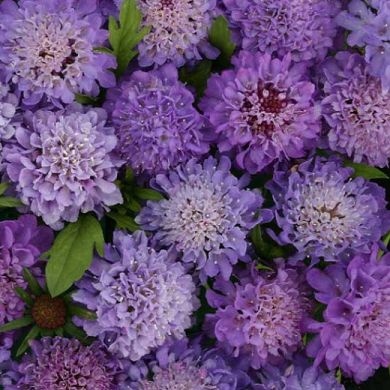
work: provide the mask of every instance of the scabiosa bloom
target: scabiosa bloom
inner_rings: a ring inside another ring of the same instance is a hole
[[[177,69],[172,65],[166,65],[158,70],[147,72],[137,71],[133,73],[129,79],[122,81],[119,87],[109,92],[108,96],[107,109],[112,112],[112,121],[116,129],[116,133],[119,139],[118,148],[122,158],[138,173],[145,172],[151,175],[166,171],[179,164],[186,161],[193,156],[197,156],[208,151],[208,147],[203,138],[201,130],[204,124],[201,116],[193,106],[194,98],[192,94],[178,79]]]
[[[84,213],[93,211],[100,215],[112,205],[123,202],[119,189],[113,184],[117,176],[117,168],[121,163],[112,152],[118,142],[113,129],[106,126],[106,112],[102,109],[89,109],[76,104],[56,112],[45,110],[26,113],[23,127],[18,128],[15,135],[16,143],[5,146],[3,156],[9,178],[13,182],[22,202],[29,206],[32,212],[42,217],[46,224],[58,230],[63,226],[63,221],[75,222],[80,212]]]
[[[147,237],[143,232],[139,231],[130,236],[117,230],[114,234],[113,245],[106,245],[105,258],[97,258],[91,268],[89,273],[78,285],[80,289],[73,296],[74,300],[85,304],[89,309],[97,312],[97,321],[83,321],[83,327],[89,336],[98,336],[111,352],[134,361],[140,359],[154,348],[162,345],[167,338],[172,335],[178,338],[184,337],[184,330],[190,327],[191,323],[190,315],[197,307],[198,301],[195,295],[195,286],[190,275],[185,274],[183,266],[171,259],[166,251],[157,251],[149,246]]]
[[[113,390],[117,388],[117,375],[120,371],[119,362],[107,352],[105,348],[98,342],[94,342],[91,346],[84,346],[76,339],[69,339],[58,337],[52,338],[46,337],[38,341],[35,340],[31,342],[32,355],[25,355],[21,363],[14,366],[6,376],[14,378],[12,385],[5,384],[5,390],[22,389],[48,390],[59,389],[80,389]]]
[[[320,129],[320,116],[319,109],[313,101],[314,85],[306,80],[306,68],[303,63],[291,65],[291,57],[288,53],[282,60],[272,59],[270,55],[254,54],[243,51],[234,61],[235,69],[225,71],[220,75],[213,75],[209,80],[205,96],[201,102],[201,107],[213,126],[218,137],[218,147],[221,152],[232,151],[236,154],[236,160],[239,166],[252,174],[260,171],[275,160],[282,156],[295,158],[304,156],[307,150],[315,146]]]
[[[309,356],[315,357],[315,364],[320,364],[323,360],[329,369],[340,367],[343,373],[354,378],[356,382],[362,382],[374,373],[380,366],[388,367],[390,363],[390,341],[384,335],[390,334],[390,253],[378,260],[378,251],[375,247],[371,255],[358,255],[351,261],[346,269],[340,265],[333,265],[328,267],[323,271],[315,269],[310,270],[307,275],[308,281],[313,288],[317,290],[316,299],[327,306],[323,314],[323,322],[311,321],[307,324],[308,330],[318,334],[308,346]]]
[[[154,238],[159,245],[169,248],[181,254],[183,263],[195,263],[202,281],[221,273],[226,280],[230,277],[232,266],[240,259],[244,260],[247,249],[246,237],[249,230],[260,222],[267,222],[272,219],[272,213],[268,210],[260,210],[263,200],[259,192],[243,190],[248,180],[247,176],[238,179],[230,173],[231,163],[228,157],[222,157],[219,162],[210,156],[203,164],[191,160],[185,165],[179,167],[167,175],[157,175],[153,185],[162,191],[166,199],[157,202],[153,201],[148,202],[146,207],[142,209],[136,220],[144,229],[155,233]]]
[[[1,364],[10,360],[11,353],[10,352],[11,349],[14,341],[13,332],[6,332],[8,333],[4,333],[0,334],[0,376],[2,372],[1,368]]]
[[[99,84],[104,87],[112,87],[115,83],[115,76],[107,69],[115,67],[115,61],[112,55],[95,52],[94,48],[103,45],[107,38],[108,32],[100,28],[104,19],[96,12],[96,0],[54,0],[50,1],[40,0],[22,0],[17,3],[10,0],[4,0],[0,6],[0,39],[1,53],[0,66],[6,70],[7,76],[23,94],[25,104],[34,105],[45,97],[50,101],[69,103],[73,101],[75,93],[83,93],[91,95],[97,95],[99,91]]]
[[[319,60],[323,59],[332,44],[337,31],[334,19],[340,8],[340,1],[334,0],[223,0],[233,26],[238,28],[241,32],[243,49],[251,51],[258,51],[271,54],[276,53],[282,56],[290,52],[294,61]]]
[[[36,218],[31,215],[25,215],[20,217],[16,220],[0,222],[0,325],[18,318],[22,316],[24,309],[24,303],[15,291],[15,287],[27,288],[27,284],[23,278],[23,269],[28,268],[34,275],[39,277],[42,274],[39,266],[39,256],[50,248],[53,238],[53,234],[50,228],[38,226]]]
[[[16,121],[17,109],[19,105],[19,99],[16,94],[12,93],[10,86],[5,83],[1,82],[0,78],[0,140],[6,140],[10,138],[14,135],[16,129],[17,123]]]
[[[289,356],[301,346],[301,323],[306,317],[310,307],[305,286],[295,270],[278,266],[276,273],[261,273],[252,268],[249,273],[237,275],[237,282],[226,281],[221,278],[217,278],[212,288],[207,291],[207,301],[213,307],[217,309],[215,313],[207,315],[207,326],[212,332],[220,343],[225,344],[231,347],[233,356],[248,359],[253,368],[257,369],[268,363],[278,362],[284,358]]]
[[[323,71],[325,75],[325,81],[324,88],[325,96],[322,102],[324,116],[330,127],[327,137],[331,149],[346,154],[356,162],[364,162],[382,167],[387,166],[390,155],[390,124],[388,119],[390,115],[390,94],[384,94],[379,81],[368,74],[364,59],[358,55],[340,51],[335,58],[328,59],[323,66]]]
[[[365,59],[368,65],[368,70],[372,75],[380,78],[382,82],[382,87],[386,93],[390,88],[390,3],[386,0],[352,0],[348,5],[348,10],[343,11],[337,16],[336,20],[341,26],[350,31],[348,38],[348,44],[352,46],[364,47]]]
[[[298,253],[294,256],[294,260],[300,260],[307,256],[311,256],[314,263],[321,257],[328,261],[335,261],[338,257],[348,259],[351,253],[357,251],[369,252],[372,243],[380,240],[381,236],[387,232],[390,227],[390,220],[389,213],[386,209],[385,192],[383,188],[360,177],[352,179],[353,169],[343,167],[341,161],[335,157],[329,160],[321,158],[315,158],[304,162],[288,171],[281,169],[275,171],[273,181],[267,184],[271,191],[276,205],[275,215],[277,223],[282,230],[278,238],[280,244],[293,244],[296,248]]]

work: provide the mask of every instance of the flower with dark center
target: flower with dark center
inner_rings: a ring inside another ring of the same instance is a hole
[[[61,298],[53,298],[48,295],[44,294],[36,298],[32,307],[32,316],[35,322],[40,328],[45,329],[54,329],[59,328],[65,325],[66,319],[66,306],[64,300]]]

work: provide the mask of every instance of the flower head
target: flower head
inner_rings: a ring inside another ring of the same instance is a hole
[[[48,101],[69,103],[73,101],[75,93],[84,93],[90,95],[97,95],[99,91],[99,84],[104,87],[112,87],[115,83],[114,75],[108,69],[115,67],[115,61],[112,55],[94,52],[94,48],[103,45],[108,35],[107,31],[100,29],[103,19],[95,12],[97,3],[93,0],[55,0],[51,1],[39,0],[20,0],[17,5],[14,1],[6,0],[0,4],[0,43],[2,50],[0,65],[7,72],[7,76],[23,95],[25,104],[34,105],[46,97]]]
[[[178,73],[174,65],[166,65],[158,70],[147,72],[137,71],[133,73],[129,79],[125,80],[115,89],[109,92],[107,107],[112,114],[112,120],[119,140],[118,149],[123,159],[138,173],[145,172],[151,175],[166,171],[181,163],[185,162],[193,156],[197,156],[208,151],[208,147],[202,136],[203,119],[193,106],[194,98],[192,94],[178,79]]]
[[[9,85],[0,81],[0,140],[6,140],[12,137],[16,130],[17,123],[16,121],[17,109],[19,105],[19,99],[17,95],[11,92],[11,89]]]
[[[369,75],[363,58],[358,55],[340,51],[335,58],[328,59],[323,66],[325,77],[325,83],[324,88],[325,96],[322,102],[323,114],[330,127],[327,137],[330,149],[347,154],[356,162],[364,162],[382,167],[387,166],[390,155],[390,124],[388,120],[390,116],[390,94],[383,94],[379,80]]]
[[[385,192],[383,188],[360,177],[352,179],[353,169],[343,167],[341,161],[335,158],[328,160],[321,158],[315,158],[305,162],[287,172],[283,169],[275,172],[273,180],[268,186],[272,193],[276,206],[275,214],[277,222],[282,231],[278,238],[281,244],[293,244],[297,250],[295,258],[299,260],[307,256],[312,257],[313,262],[323,257],[326,261],[336,261],[340,256],[347,259],[352,252],[358,251],[369,252],[371,243],[378,241],[390,228],[389,213],[386,209]]]
[[[308,272],[307,277],[309,284],[317,291],[316,299],[327,306],[323,314],[323,322],[312,321],[307,324],[308,331],[318,334],[308,346],[309,356],[315,357],[316,366],[324,361],[329,369],[340,367],[345,375],[353,377],[356,382],[363,382],[374,373],[380,366],[388,367],[390,363],[390,341],[383,336],[390,333],[390,253],[378,260],[378,250],[374,249],[371,255],[358,255],[351,261],[346,269],[340,265],[330,265],[323,271],[314,268]]]
[[[167,175],[158,175],[153,182],[167,198],[157,202],[148,202],[147,206],[141,211],[136,220],[144,229],[155,233],[154,238],[159,245],[172,249],[181,254],[184,263],[195,263],[203,280],[221,273],[227,280],[231,274],[232,266],[240,259],[244,260],[247,250],[246,236],[250,229],[260,222],[268,222],[272,217],[270,210],[260,210],[263,200],[259,192],[244,190],[247,177],[243,177],[239,180],[230,173],[231,164],[229,158],[223,156],[219,162],[210,157],[202,164],[192,160],[172,171]]]
[[[221,152],[231,151],[236,154],[236,160],[239,166],[251,173],[258,172],[280,157],[303,157],[308,150],[315,146],[320,129],[320,116],[319,110],[313,101],[315,88],[313,84],[306,80],[306,68],[304,64],[291,65],[291,55],[286,55],[282,60],[274,59],[268,54],[263,55],[259,53],[254,54],[243,51],[234,61],[235,69],[225,71],[220,75],[213,75],[209,80],[205,96],[201,102],[201,107],[215,129],[218,145]]]
[[[166,251],[156,251],[149,246],[146,235],[139,231],[130,236],[117,230],[114,234],[113,246],[107,245],[104,259],[97,258],[91,268],[89,273],[78,285],[80,289],[73,296],[74,300],[85,304],[89,309],[97,312],[97,321],[84,321],[83,326],[87,334],[98,337],[106,345],[110,352],[135,361],[141,358],[155,348],[163,344],[168,337],[172,335],[178,338],[184,337],[184,330],[190,327],[191,323],[190,315],[197,306],[198,301],[195,295],[195,286],[190,275],[185,274],[182,264],[173,262]]]
[[[80,212],[85,213],[93,210],[99,215],[110,206],[122,202],[120,191],[114,184],[118,168],[121,164],[112,152],[118,142],[112,128],[106,127],[106,112],[101,109],[89,109],[76,105],[72,105],[63,110],[55,112],[42,109],[34,113],[27,112],[23,126],[18,128],[14,138],[15,142],[4,147],[3,155],[7,173],[23,203],[29,206],[32,212],[42,217],[46,224],[58,230],[63,226],[63,221],[75,222]]]

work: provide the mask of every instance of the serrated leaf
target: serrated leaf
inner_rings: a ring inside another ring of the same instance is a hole
[[[0,197],[0,208],[8,208],[19,207],[23,205],[24,204],[17,199],[12,197]]]
[[[135,191],[135,195],[139,198],[143,200],[154,200],[156,201],[164,199],[163,195],[159,192],[151,189],[143,188],[136,188]]]
[[[17,294],[27,305],[32,306],[34,302],[32,298],[30,296],[26,291],[19,287],[15,287],[15,291]]]
[[[66,291],[75,282],[81,278],[84,273],[89,267],[92,261],[94,247],[102,257],[104,250],[104,239],[102,230],[100,225],[96,218],[90,215],[82,215],[76,223],[70,224],[58,234],[52,247],[47,253],[49,259],[46,268],[46,278],[49,291],[52,297],[55,297]]]
[[[24,268],[23,271],[23,277],[28,284],[29,287],[32,293],[36,296],[38,296],[42,294],[43,292],[43,290],[37,280],[27,268]]]
[[[3,195],[6,190],[9,186],[9,183],[0,183],[0,195]]]
[[[68,306],[68,311],[70,315],[75,316],[88,320],[96,320],[97,317],[95,313],[83,307],[73,304],[69,305]]]
[[[17,358],[18,357],[22,355],[29,347],[29,341],[34,339],[38,337],[40,332],[40,330],[38,326],[34,326],[26,336],[19,347],[16,353]]]
[[[140,229],[139,225],[135,222],[133,218],[127,215],[121,215],[117,213],[113,212],[110,212],[107,216],[112,219],[116,222],[117,228],[121,229],[125,229],[131,232],[134,232]]]
[[[182,67],[179,72],[179,77],[182,82],[191,86],[195,88],[197,97],[198,100],[202,97],[207,86],[207,82],[211,74],[212,68],[212,61],[208,60],[202,60],[197,66],[193,67]]]
[[[375,167],[371,166],[361,163],[354,163],[350,161],[346,160],[343,164],[347,167],[350,167],[354,169],[354,177],[358,177],[359,176],[364,178],[368,180],[379,179],[389,179],[389,175],[388,177],[384,172],[379,169]]]
[[[12,321],[0,326],[0,333],[8,332],[13,330],[20,329],[27,326],[32,324],[34,322],[32,317],[30,316],[26,316]]]

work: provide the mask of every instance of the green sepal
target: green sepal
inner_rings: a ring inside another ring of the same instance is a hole
[[[5,324],[0,326],[0,333],[2,333],[11,331],[25,327],[32,324],[34,321],[32,317],[30,316],[26,316],[9,322]]]
[[[26,282],[27,282],[30,289],[32,293],[36,296],[42,295],[44,292],[39,283],[37,280],[27,268],[24,268],[23,271],[23,277]]]
[[[67,308],[70,315],[75,316],[88,320],[96,320],[97,318],[96,313],[85,308],[74,304],[70,304]]]
[[[87,339],[88,337],[86,333],[80,328],[76,327],[74,324],[69,321],[63,327],[65,332],[70,336],[76,337],[78,340],[83,341]]]
[[[15,287],[15,289],[14,289],[17,294],[27,305],[32,306],[34,303],[33,299],[31,297],[26,291],[19,287]]]
[[[158,201],[164,199],[163,195],[159,192],[151,189],[143,188],[136,188],[135,191],[135,195],[139,198],[143,200],[151,200]]]
[[[38,337],[40,333],[40,329],[36,324],[29,332],[25,337],[19,347],[16,353],[17,358],[18,357],[22,355],[29,347],[29,343],[31,339],[32,340]]]
[[[23,203],[19,200],[15,198],[11,197],[0,197],[0,208],[10,208],[19,207],[23,205]]]

